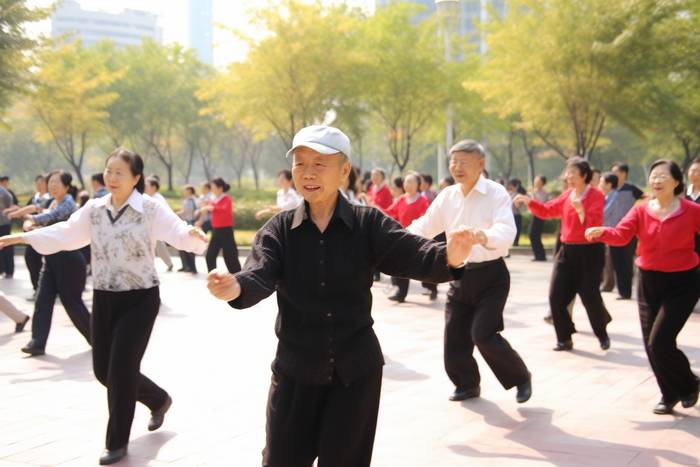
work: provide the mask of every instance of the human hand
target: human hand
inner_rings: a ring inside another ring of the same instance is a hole
[[[513,202],[516,207],[520,207],[524,203],[527,207],[532,199],[527,196],[522,194],[517,194],[513,200]]]
[[[2,215],[8,218],[9,219],[13,218],[13,214],[20,209],[19,208],[18,206],[11,206],[13,207],[6,208],[6,209],[2,211]]]
[[[450,233],[447,240],[447,264],[451,267],[459,267],[469,256],[474,245],[478,243],[476,238],[474,232],[462,226]]]
[[[208,289],[212,295],[218,299],[226,301],[230,301],[234,300],[240,296],[241,290],[240,285],[233,275],[225,271],[217,269],[213,269],[208,275],[206,279]]]
[[[488,238],[485,233],[481,229],[475,228],[471,227],[473,228],[467,228],[467,231],[471,233],[471,236],[474,242],[474,244],[485,245],[487,244],[488,240]]]
[[[586,230],[585,235],[586,239],[590,242],[591,242],[596,238],[600,237],[603,233],[604,231],[604,227],[591,227]]]
[[[205,206],[200,209],[201,212],[210,212],[214,210],[214,206],[210,204],[210,205]]]
[[[196,237],[206,244],[209,243],[209,239],[207,235],[198,227],[195,226],[188,232],[190,236]]]
[[[266,215],[270,212],[269,208],[265,208],[267,209],[263,209],[257,212],[256,212],[255,216],[256,220],[260,220]]]
[[[11,246],[16,244],[25,243],[21,235],[15,234],[16,235],[11,235],[0,237],[0,250],[1,250],[5,247]]]

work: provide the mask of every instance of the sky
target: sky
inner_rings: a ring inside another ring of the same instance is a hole
[[[163,28],[163,36],[164,42],[177,42],[188,45],[187,18],[187,0],[78,0],[84,10],[104,11],[111,13],[118,13],[126,8],[150,11],[159,17],[158,25]],[[264,0],[214,0],[214,21],[230,28],[248,30],[246,11],[251,7],[263,6],[268,3]],[[243,60],[245,56],[245,46],[234,41],[230,32],[215,27],[214,34],[214,42],[216,46],[214,50],[215,65],[222,66],[230,62]],[[39,23],[29,25],[28,30],[34,34],[43,33],[48,36],[51,30],[50,20],[46,20]],[[373,12],[375,0],[347,0],[348,5],[364,7],[368,12]],[[52,4],[54,0],[28,0],[28,5],[46,7]],[[323,1],[331,4],[331,0]]]

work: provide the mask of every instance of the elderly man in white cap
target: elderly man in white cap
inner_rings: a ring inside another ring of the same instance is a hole
[[[388,275],[416,279],[435,283],[453,280],[461,275],[460,267],[477,241],[471,231],[458,229],[451,233],[446,245],[411,234],[380,210],[373,207],[351,204],[337,191],[351,170],[349,139],[340,130],[326,126],[312,126],[303,129],[295,136],[291,150],[294,182],[304,200],[296,209],[276,214],[256,235],[243,271],[233,274],[214,270],[207,278],[210,293],[237,309],[251,307],[277,290],[279,313],[276,323],[276,333],[279,338],[267,408],[266,446],[263,452],[263,466],[310,467],[318,457],[318,467],[370,466],[379,405],[383,358],[371,318],[373,272],[375,268]]]

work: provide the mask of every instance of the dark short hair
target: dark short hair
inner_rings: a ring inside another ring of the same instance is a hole
[[[616,162],[611,166],[611,170],[617,167],[619,171],[624,172],[627,174],[629,173],[629,168],[627,164],[620,162]]]
[[[196,193],[194,185],[188,184],[183,187],[183,191],[189,190],[194,196]]]
[[[160,187],[160,184],[158,179],[149,176],[146,180],[146,182],[149,186],[154,187],[155,187],[156,191],[158,191]]]
[[[10,179],[10,177],[8,176],[0,176],[0,182],[9,181]]]
[[[540,178],[543,184],[546,184],[547,182],[547,177],[543,174],[540,173],[535,176],[535,178]]]
[[[680,195],[684,190],[684,186],[683,175],[678,165],[674,162],[668,159],[659,159],[652,164],[649,170],[649,175],[657,167],[663,165],[667,166],[673,178],[679,182],[678,186],[674,190],[674,195]]]
[[[290,170],[286,169],[283,169],[278,172],[278,177],[282,175],[286,176],[285,177],[288,181],[292,181],[292,174]]]
[[[611,183],[613,189],[617,188],[619,180],[617,175],[611,171],[609,171],[601,174],[601,178],[607,183]]]
[[[447,176],[442,180],[447,183],[451,186],[455,184],[455,181],[453,177],[451,176]]]
[[[396,187],[403,189],[403,179],[401,176],[397,176],[399,177],[394,178],[393,183]]]
[[[105,186],[104,177],[103,173],[95,173],[91,176],[91,180],[94,181],[98,182],[100,185]]]
[[[372,170],[375,171],[376,171],[382,175],[384,181],[386,178],[386,172],[383,168],[379,167],[376,167]]]
[[[517,188],[517,187],[521,186],[521,182],[518,178],[514,177],[511,177],[509,180],[508,185],[509,187],[513,187]]]
[[[429,174],[425,172],[421,172],[419,175],[422,180],[423,181],[429,185],[432,185],[433,181],[432,176]]]
[[[133,177],[140,176],[134,188],[143,195],[145,186],[145,180],[143,175],[144,167],[143,159],[137,154],[125,148],[118,148],[109,154],[106,160],[106,165],[112,157],[118,157],[128,164]]]
[[[577,168],[587,184],[591,181],[592,177],[592,170],[588,161],[578,156],[576,156],[569,159],[566,164],[567,167],[572,166]]]
[[[228,192],[230,189],[230,185],[221,178],[219,177],[212,180],[212,183],[216,185],[217,187],[222,188],[224,192]]]
[[[59,177],[60,180],[63,185],[68,188],[68,193],[72,196],[75,201],[78,192],[77,187],[72,185],[73,178],[70,172],[61,169],[51,171],[46,178],[47,185],[51,178],[55,176]]]
[[[42,180],[46,181],[46,175],[44,174],[42,174],[35,177],[35,182],[41,179]]]
[[[595,168],[592,168],[592,173],[598,173],[600,176],[601,172],[601,171]]]
[[[209,182],[203,182],[202,181],[201,186],[211,190],[211,186]]]

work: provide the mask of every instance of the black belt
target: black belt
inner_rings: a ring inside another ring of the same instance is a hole
[[[465,269],[468,270],[478,269],[489,266],[498,262],[502,262],[503,258],[502,257],[495,260],[488,261],[475,263],[468,263],[465,265]]]

